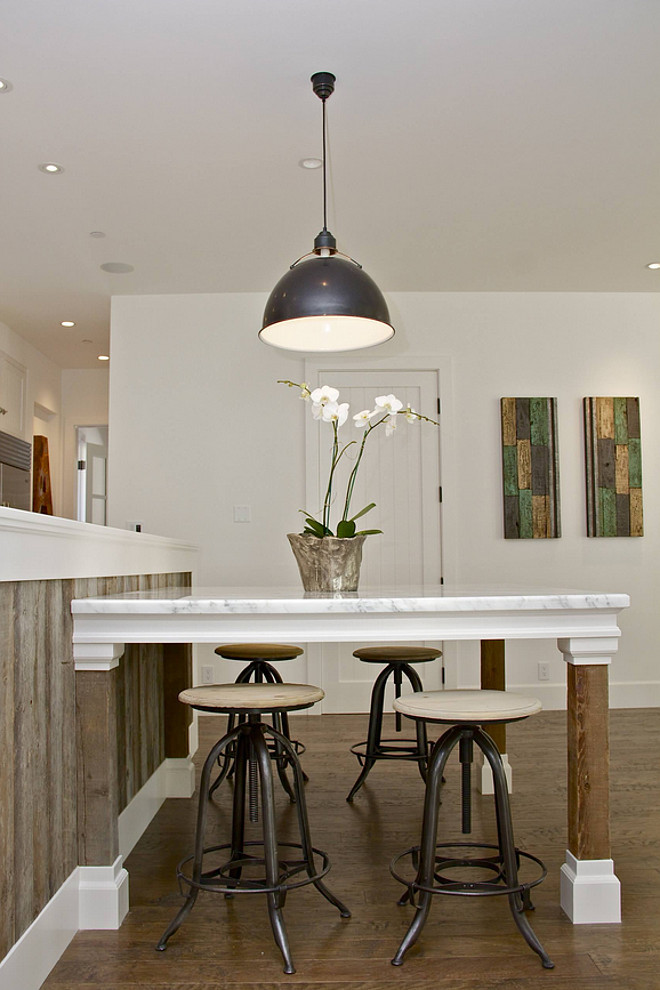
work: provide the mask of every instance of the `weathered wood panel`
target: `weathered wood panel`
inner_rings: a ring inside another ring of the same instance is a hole
[[[583,399],[585,439],[587,521],[587,534],[591,537],[626,537],[643,535],[641,445],[639,399],[635,397],[587,397]]]
[[[14,762],[13,758],[15,722],[14,647],[14,584],[0,583],[0,750],[2,754],[0,761],[0,905],[0,958],[4,956],[15,940],[14,891],[15,887],[14,868]]]
[[[0,796],[0,959],[4,956],[79,863],[111,863],[116,855],[116,835],[105,826],[109,818],[115,822],[118,814],[153,773],[166,755],[163,647],[132,647],[118,669],[108,673],[74,672],[70,599],[150,587],[190,587],[189,573],[152,576],[0,583]],[[189,647],[171,647],[174,666],[169,693],[190,683]],[[187,727],[179,713],[173,720],[178,749],[169,755],[187,755]],[[79,826],[79,793],[85,797]],[[81,719],[76,723],[76,696]],[[117,703],[124,699],[121,716]],[[101,817],[105,827],[95,827]],[[78,760],[84,749],[84,762]]]
[[[552,538],[560,536],[559,481],[556,421],[556,399],[531,397],[527,398],[506,397],[501,399],[502,450],[504,509],[504,536],[509,539]]]

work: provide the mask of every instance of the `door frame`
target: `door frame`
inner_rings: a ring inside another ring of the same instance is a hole
[[[451,479],[456,479],[458,463],[455,439],[456,433],[453,394],[453,362],[450,356],[384,356],[360,352],[343,355],[319,355],[304,361],[304,381],[311,382],[320,373],[326,371],[371,371],[388,370],[400,372],[433,372],[437,374],[441,411],[439,417],[439,471],[443,493],[440,517],[440,548],[442,571],[445,586],[456,584],[457,574],[458,515],[457,511],[456,486],[451,484]],[[307,416],[305,422],[305,496],[316,489],[319,457],[317,423]],[[445,672],[445,687],[458,687],[458,644],[449,642],[444,644],[443,657]],[[312,683],[322,683],[322,650],[310,649],[307,654],[308,680]]]

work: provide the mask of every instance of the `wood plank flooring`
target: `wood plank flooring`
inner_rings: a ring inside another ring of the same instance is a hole
[[[402,888],[389,874],[390,859],[418,840],[424,787],[414,765],[380,762],[350,807],[344,799],[359,769],[347,746],[366,735],[366,716],[301,715],[292,719],[292,732],[308,746],[302,762],[310,778],[306,791],[314,845],[329,851],[333,865],[325,881],[352,909],[352,919],[343,920],[312,886],[290,892],[284,912],[297,973],[284,976],[262,896],[240,896],[226,902],[220,895],[201,895],[190,917],[161,954],[153,946],[181,903],[175,880],[176,862],[192,848],[195,801],[168,800],[128,860],[132,908],[120,931],[78,933],[44,985],[44,990],[207,990],[274,990],[288,985],[300,990],[426,990],[540,990],[656,990],[660,985],[660,709],[612,711],[612,837],[615,868],[623,886],[623,924],[573,927],[558,907],[558,880],[566,843],[566,714],[548,711],[508,729],[508,750],[514,769],[513,811],[517,845],[544,858],[550,874],[535,892],[532,925],[557,967],[547,972],[515,929],[505,898],[435,897],[426,928],[400,969],[389,963],[408,925],[412,909],[395,905]],[[446,774],[441,821],[449,838],[460,836],[458,763],[453,759]],[[475,838],[493,842],[492,801],[475,793],[472,830]],[[221,785],[211,816],[211,832],[220,842],[228,821],[226,802],[231,785]],[[199,762],[223,729],[221,719],[201,719]],[[296,813],[279,791],[278,810],[282,838],[292,837]]]

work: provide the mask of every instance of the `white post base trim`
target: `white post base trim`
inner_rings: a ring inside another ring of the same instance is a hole
[[[191,757],[185,758],[167,758],[164,762],[166,774],[166,798],[172,798],[190,799],[195,791],[195,768]]]
[[[121,813],[118,820],[119,844],[120,856],[124,859],[129,855],[161,807],[166,798],[189,798],[193,795],[195,787],[194,765],[190,757],[165,759]]]
[[[45,906],[37,917],[10,950],[0,963],[0,990],[39,990],[78,930],[79,924],[79,891],[78,868],[76,868]]]
[[[127,871],[122,866],[122,858],[120,855],[111,866],[93,866],[79,867],[79,930],[115,930],[120,927],[129,909],[129,879]]]
[[[620,883],[614,872],[613,859],[595,860],[577,860],[573,854],[567,850],[565,864],[561,867],[560,884],[560,903],[563,910],[574,924],[621,923]]]
[[[482,758],[481,768],[481,772],[478,776],[477,781],[478,790],[483,795],[490,795],[494,794],[494,787],[491,767],[487,759]],[[507,783],[508,792],[513,794],[512,768],[508,760],[508,755],[504,752],[501,756]]]

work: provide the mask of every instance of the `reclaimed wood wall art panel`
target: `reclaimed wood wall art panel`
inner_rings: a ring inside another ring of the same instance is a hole
[[[587,535],[591,537],[643,536],[641,444],[639,397],[587,397],[583,399],[585,434],[587,516]]]
[[[558,466],[556,398],[508,397],[501,399],[504,515],[504,535],[506,539],[551,538],[560,537],[559,470]]]

